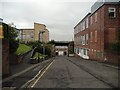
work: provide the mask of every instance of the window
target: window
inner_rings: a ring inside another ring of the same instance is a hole
[[[92,31],[90,35],[91,39],[91,43],[92,41]]]
[[[80,23],[78,26],[79,31],[80,33]]]
[[[83,54],[87,56],[88,54],[88,49],[83,49]]]
[[[82,40],[83,38],[82,42],[83,41],[82,45],[85,45],[85,36],[84,34]]]
[[[80,23],[80,29],[82,32],[82,23]]]
[[[83,21],[83,31],[85,28],[85,21]]]
[[[86,49],[83,49],[84,55],[86,55]]]
[[[82,46],[82,35],[80,38],[80,43]]]
[[[83,30],[83,23],[82,21],[81,26],[82,32]]]
[[[86,20],[86,28],[88,28],[88,17]]]
[[[79,48],[77,48],[77,54],[79,54]]]
[[[79,29],[77,25],[77,33],[79,33]]]
[[[95,13],[95,22],[97,22],[97,13]]]
[[[88,34],[86,34],[86,45],[88,45]]]
[[[109,17],[111,18],[115,18],[116,17],[115,14],[115,8],[110,7],[108,11],[109,11]]]
[[[92,26],[92,15],[90,18],[90,23]]]
[[[97,31],[95,31],[95,42],[97,42]]]

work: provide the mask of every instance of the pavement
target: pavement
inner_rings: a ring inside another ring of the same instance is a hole
[[[11,75],[13,75],[24,70],[25,69],[34,65],[35,64],[30,64],[29,61],[33,52],[33,50],[26,55],[24,57],[21,63],[16,65],[11,65],[10,67]]]
[[[110,65],[105,63],[101,63],[97,61],[85,60],[80,58],[74,57],[66,57],[68,60],[80,67],[86,71],[93,75],[100,80],[104,82],[113,87],[118,87],[119,81],[118,81],[120,69],[116,66]]]
[[[28,81],[28,80],[33,78],[38,72],[36,71],[33,72],[35,73],[31,73],[32,70],[35,70],[33,69],[37,67],[41,68],[52,60],[54,58],[52,58],[48,60],[46,60],[42,62],[35,64],[30,64],[29,59],[30,61],[31,54],[32,56],[33,51],[30,52],[24,57],[22,62],[20,64],[16,65],[11,65],[10,69],[11,71],[11,75],[8,77],[3,79],[0,83],[2,83],[2,86],[5,87],[17,87],[18,88],[22,86],[20,85],[22,85]]]
[[[60,56],[62,57],[56,57],[55,60],[50,67],[49,66],[47,70],[45,70],[44,74],[41,75],[43,76],[38,77],[38,78],[33,85],[29,86],[29,88],[116,88],[113,86],[115,83],[115,85],[118,84],[116,79],[118,79],[116,70],[115,69],[113,70],[110,68],[109,70],[111,70],[111,75],[107,68],[108,68],[108,67],[105,69],[105,67],[101,66],[100,65],[95,63],[94,66],[92,66],[96,72],[96,73],[93,73],[96,75],[91,74],[91,70],[87,71],[81,67],[80,68],[81,64],[79,64],[83,61],[81,59],[79,60],[74,57],[64,57]],[[100,78],[97,78],[101,76],[96,77],[97,73],[104,73],[105,75],[105,72],[103,71],[106,71],[108,73],[106,79],[108,76],[108,80],[110,76],[111,78],[110,82],[111,81],[113,81],[112,83],[113,85],[109,84],[104,81],[99,79]],[[83,66],[90,68],[91,67],[87,66],[89,62],[85,61],[86,63],[81,63],[84,64]],[[72,61],[76,62],[76,63],[70,62]],[[100,70],[103,69],[104,69],[106,70]],[[78,65],[76,65],[77,62]],[[91,64],[93,65],[92,62]],[[100,71],[97,71],[98,70]]]

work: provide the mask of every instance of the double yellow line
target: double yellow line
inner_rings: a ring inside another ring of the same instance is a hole
[[[30,87],[33,88],[39,80],[40,80],[47,70],[48,70],[55,60],[53,60],[45,69],[37,79]]]

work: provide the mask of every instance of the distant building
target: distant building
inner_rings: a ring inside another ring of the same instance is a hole
[[[44,24],[34,23],[34,40],[37,41],[38,41],[38,40],[42,42],[42,41],[46,43],[47,42],[49,41],[49,31],[47,30],[45,25]]]
[[[38,23],[34,23],[34,29],[21,29],[20,34],[21,32],[21,36],[20,37],[21,41],[27,42],[34,41],[39,41],[44,42],[46,42],[44,43],[49,42],[49,31],[47,30],[45,25],[43,24]]]
[[[21,37],[20,35],[20,37],[21,41],[26,43],[32,41],[34,41],[34,29],[21,29],[20,32]]]
[[[118,31],[120,28],[120,2],[96,2],[91,8],[91,14],[89,14],[83,19],[74,27],[75,49],[75,53],[83,58],[88,59],[93,59],[102,61],[104,60],[108,60],[107,51],[109,50],[110,44],[115,42],[118,41]],[[115,63],[119,61],[115,60],[112,60],[108,62],[110,62]]]

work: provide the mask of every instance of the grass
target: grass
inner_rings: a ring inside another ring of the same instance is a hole
[[[24,44],[20,44],[16,52],[14,53],[17,55],[26,53],[26,52],[31,50],[32,48],[31,47]]]

